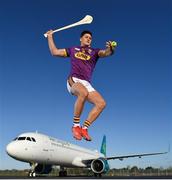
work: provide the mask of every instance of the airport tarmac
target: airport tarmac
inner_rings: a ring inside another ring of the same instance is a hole
[[[82,176],[76,176],[60,177],[56,176],[58,177],[53,176],[55,177],[34,177],[36,178],[25,177],[15,176],[17,177],[7,176],[0,176],[0,179],[11,179],[15,180],[20,179],[28,179],[32,180],[33,178],[33,180],[37,179],[42,180],[47,179],[51,180],[52,178],[52,180],[57,179],[75,179],[79,180],[78,179],[82,180],[87,179],[105,179],[103,180],[108,179],[135,179],[133,180],[142,179],[148,179],[146,180],[152,179],[150,180],[155,179],[172,179],[172,176],[105,176],[100,178],[96,177],[88,176],[90,177],[86,176],[88,177]]]

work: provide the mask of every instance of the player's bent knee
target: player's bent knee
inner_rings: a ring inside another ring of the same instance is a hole
[[[102,105],[103,110],[106,106],[106,101],[103,100],[101,105]]]
[[[106,107],[106,102],[103,100],[101,100],[97,105],[98,108],[102,110]]]

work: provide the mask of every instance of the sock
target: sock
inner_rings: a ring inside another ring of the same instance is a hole
[[[80,117],[78,117],[74,116],[73,121],[73,125],[74,127],[79,126],[80,126]]]
[[[87,120],[86,120],[83,125],[83,129],[88,129],[88,127],[92,124]]]

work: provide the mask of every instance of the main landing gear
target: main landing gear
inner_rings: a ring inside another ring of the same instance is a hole
[[[66,177],[67,175],[67,171],[63,168],[65,167],[60,167],[59,176],[60,177]]]

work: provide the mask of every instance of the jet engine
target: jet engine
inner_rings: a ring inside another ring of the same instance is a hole
[[[99,174],[103,173],[107,171],[106,168],[107,161],[101,158],[97,159],[96,159],[91,162],[91,169],[94,173]]]
[[[49,174],[50,173],[52,169],[52,165],[51,165],[37,164],[34,170],[36,172],[34,173],[41,174]]]

